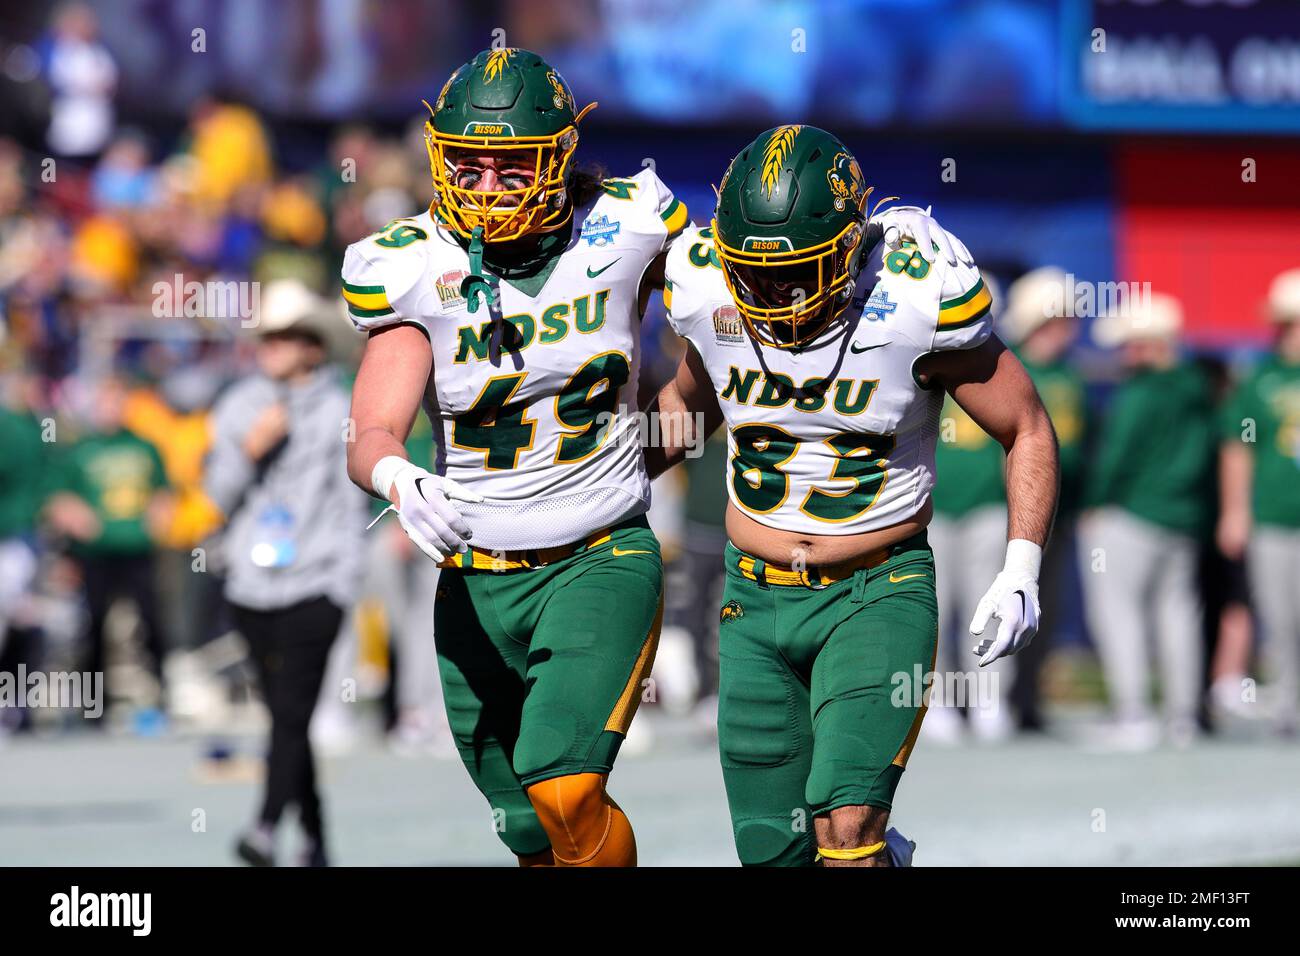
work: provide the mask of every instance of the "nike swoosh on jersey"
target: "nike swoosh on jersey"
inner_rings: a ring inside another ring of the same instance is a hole
[[[589,265],[587,268],[587,274],[588,278],[595,278],[618,262],[621,258],[620,256],[600,269],[593,271]]]
[[[615,556],[622,556],[638,554],[653,554],[653,551],[643,550],[620,550],[616,545],[612,550],[612,554]]]
[[[919,573],[897,576],[895,572],[891,572],[889,576],[890,583],[897,584],[915,578],[921,578],[929,576],[925,573]]]
[[[855,342],[850,344],[850,350],[855,354],[860,354],[867,351],[883,347],[889,344],[888,342],[871,345],[866,345],[860,348],[858,347],[858,343]]]

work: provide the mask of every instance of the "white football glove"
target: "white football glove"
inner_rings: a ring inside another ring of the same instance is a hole
[[[951,265],[973,265],[974,259],[961,240],[945,231],[930,214],[931,207],[895,206],[881,211],[871,221],[883,227],[885,243],[895,249],[899,248],[905,237],[915,241],[921,256],[929,262],[937,262],[935,250]]]
[[[970,633],[982,638],[972,652],[980,657],[979,666],[985,666],[1002,657],[1015,654],[1029,644],[1038,631],[1040,611],[1038,581],[1042,552],[1041,547],[1025,539],[1014,539],[1008,543],[1004,567],[977,606],[970,625]],[[996,631],[988,636],[983,636],[993,616],[999,621]]]
[[[440,562],[453,553],[462,553],[468,550],[468,541],[472,535],[471,529],[451,502],[454,500],[475,503],[484,501],[483,497],[450,479],[436,475],[397,456],[387,456],[378,462],[372,472],[372,486],[378,494],[391,501],[395,497],[400,504],[391,504],[376,520],[391,511],[396,512],[402,528],[415,545],[429,557]]]

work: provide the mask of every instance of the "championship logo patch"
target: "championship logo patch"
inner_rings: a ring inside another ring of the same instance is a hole
[[[720,615],[720,624],[724,624],[730,621],[742,618],[744,613],[743,608],[736,600],[730,600],[721,608]]]
[[[456,269],[446,272],[434,282],[441,306],[445,309],[456,309],[465,307],[465,301],[460,291],[461,282],[469,274],[463,270]]]
[[[610,222],[607,214],[603,214],[599,217],[589,217],[583,222],[580,233],[580,237],[586,240],[589,246],[604,246],[610,244],[619,233],[621,225],[617,220]]]
[[[876,288],[872,293],[863,308],[863,317],[871,321],[883,321],[897,309],[897,303],[890,300],[887,291]]]
[[[735,306],[730,304],[721,306],[715,310],[712,315],[717,344],[743,344],[745,339],[744,332],[739,312]]]

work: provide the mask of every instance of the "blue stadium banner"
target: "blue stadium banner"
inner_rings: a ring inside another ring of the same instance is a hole
[[[1061,20],[1062,110],[1069,124],[1089,128],[1243,132],[1300,132],[1300,4],[1294,0],[1065,0]]]

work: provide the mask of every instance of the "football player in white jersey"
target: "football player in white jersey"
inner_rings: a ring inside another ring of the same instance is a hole
[[[455,72],[439,95],[426,130],[436,197],[427,213],[398,221],[347,249],[342,289],[353,321],[370,334],[352,398],[357,440],[348,449],[352,480],[392,503],[408,536],[444,568],[435,609],[436,644],[451,729],[471,777],[492,805],[501,841],[526,865],[631,865],[636,859],[635,839],[625,815],[606,794],[606,781],[653,662],[662,607],[662,570],[658,544],[645,521],[649,492],[636,409],[640,319],[650,290],[661,287],[666,248],[688,223],[686,210],[649,168],[630,178],[601,180],[571,168],[581,117],[568,86],[540,57],[522,49],[485,50]],[[440,455],[435,475],[408,462],[402,445],[422,404],[433,424]],[[953,257],[948,236],[917,210],[889,223],[913,234],[928,234]]]
[[[854,157],[835,136],[810,126],[784,126],[762,134],[734,159],[723,180],[712,227],[685,231],[668,255],[664,296],[672,325],[690,344],[674,379],[664,387],[651,410],[687,426],[645,452],[652,477],[680,458],[686,446],[705,437],[691,430],[694,413],[702,413],[705,434],[724,421],[729,434],[727,583],[721,610],[719,740],[738,856],[749,865],[907,865],[913,845],[887,826],[894,793],[924,715],[924,676],[933,668],[937,626],[933,554],[926,543],[939,413],[946,390],[1006,451],[1010,523],[1005,567],[987,570],[993,582],[970,624],[981,666],[1022,648],[1037,632],[1037,572],[1055,508],[1058,467],[1053,428],[1023,367],[991,332],[990,297],[973,263],[924,258],[914,242],[885,241],[865,210],[870,190]]]
[[[493,808],[497,835],[524,865],[633,865],[637,847],[627,818],[605,792],[606,779],[638,703],[654,657],[662,606],[662,569],[658,544],[645,519],[650,494],[635,414],[640,328],[648,270],[687,221],[687,212],[650,169],[630,178],[601,180],[570,169],[581,117],[567,83],[536,54],[515,48],[483,51],[451,75],[425,129],[436,195],[428,213],[399,221],[348,248],[343,268],[343,293],[356,326],[370,333],[352,398],[357,434],[348,459],[353,480],[391,502],[410,538],[443,567],[435,613],[436,641],[449,721],[465,766]],[[403,444],[422,402],[439,442],[437,475],[406,461]]]

